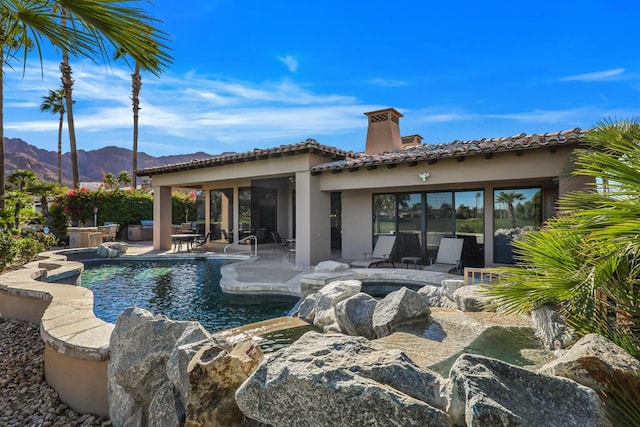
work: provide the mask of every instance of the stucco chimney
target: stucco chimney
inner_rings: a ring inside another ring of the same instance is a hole
[[[403,148],[402,140],[400,135],[399,126],[399,119],[404,115],[392,108],[388,108],[381,110],[365,113],[368,118],[368,127],[365,152],[367,154],[374,154],[399,150]]]
[[[405,136],[401,137],[402,143],[402,147],[405,148],[417,147],[421,145],[422,137],[418,134],[413,135]]]

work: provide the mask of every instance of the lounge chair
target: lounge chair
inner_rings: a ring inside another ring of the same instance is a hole
[[[391,257],[396,241],[396,235],[380,235],[376,243],[372,253],[364,253],[365,258],[351,262],[351,267],[360,268],[369,268],[385,262],[390,262],[395,269],[395,265],[391,259]]]
[[[464,240],[455,238],[441,238],[436,258],[430,260],[431,264],[424,267],[423,270],[440,272],[445,273],[449,273],[452,271],[459,271],[461,266],[461,257]]]

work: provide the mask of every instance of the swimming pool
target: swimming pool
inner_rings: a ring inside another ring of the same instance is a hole
[[[220,268],[230,261],[222,259],[205,258],[184,260],[114,260],[84,261],[85,268],[81,276],[81,286],[91,289],[94,294],[94,312],[98,318],[113,323],[124,309],[134,306],[145,309],[155,314],[163,314],[173,320],[196,320],[212,333],[246,324],[286,315],[297,301],[298,297],[270,295],[233,295],[222,293],[220,286]]]

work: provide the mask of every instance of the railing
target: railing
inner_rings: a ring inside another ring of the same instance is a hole
[[[250,235],[241,239],[240,239],[236,242],[229,244],[224,247],[224,253],[227,254],[227,249],[230,247],[235,246],[239,246],[239,244],[250,240],[254,240],[253,241],[249,246],[249,253],[251,254],[253,247],[253,255],[251,256],[257,256],[258,243],[257,238],[255,235]]]
[[[463,273],[465,284],[469,285],[476,284],[490,284],[495,282],[499,282],[500,278],[500,273],[494,269],[480,268],[465,267]]]

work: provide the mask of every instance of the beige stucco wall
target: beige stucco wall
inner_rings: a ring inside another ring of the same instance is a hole
[[[39,324],[43,314],[46,309],[50,304],[50,300],[46,300],[29,297],[25,297],[16,295],[12,295],[8,292],[0,290],[0,317],[5,318],[26,321],[35,324]]]
[[[171,249],[172,243],[171,238],[172,210],[171,187],[158,187],[154,186],[154,212],[153,241],[154,249],[161,249],[166,250]]]
[[[214,181],[219,182],[220,186],[216,183],[216,188],[224,188],[225,184],[242,185],[234,181],[239,180],[252,180],[282,176],[290,176],[299,171],[307,171],[313,165],[327,161],[327,157],[311,154],[306,155],[298,154],[290,156],[257,160],[225,165],[158,175],[152,177],[154,186],[191,187],[195,188],[200,185]]]
[[[372,190],[361,190],[359,191],[346,191],[342,192],[342,257],[351,260],[363,258],[363,253],[372,251]]]
[[[293,232],[293,206],[290,202],[293,187],[296,193],[295,222],[297,245],[296,264],[311,265],[330,257],[330,192],[342,192],[342,258],[359,259],[363,252],[371,251],[372,215],[371,194],[386,192],[473,190],[483,190],[485,195],[485,242],[491,242],[493,233],[493,189],[498,188],[512,188],[542,185],[544,197],[543,204],[545,218],[553,214],[558,196],[571,189],[583,188],[583,180],[566,179],[560,176],[570,157],[572,147],[554,147],[553,151],[547,148],[511,152],[495,153],[489,159],[483,155],[469,156],[462,161],[452,158],[439,159],[434,165],[422,160],[413,166],[402,164],[391,167],[383,165],[371,170],[364,167],[351,172],[345,170],[338,173],[324,172],[318,175],[310,175],[309,170],[313,165],[328,161],[324,156],[299,154],[285,157],[265,159],[154,176],[153,181],[156,188],[191,186],[208,190],[212,188],[233,188],[235,217],[232,227],[237,240],[239,202],[237,196],[239,187],[255,185],[278,188],[277,228],[284,237],[291,237]],[[169,231],[158,236],[163,242],[159,247],[154,235],[154,246],[166,249],[170,248]],[[491,265],[492,254],[491,245],[486,245],[486,264]],[[424,182],[418,174],[429,172],[429,178]],[[157,220],[159,212],[153,211]],[[295,176],[295,182],[288,181]]]
[[[496,188],[543,186],[543,217],[547,218],[553,214],[557,197],[569,187],[565,185],[558,190],[558,182],[562,183],[564,179],[558,178],[569,157],[570,149],[562,148],[553,153],[545,149],[526,151],[519,156],[512,152],[494,155],[490,160],[482,156],[472,156],[459,163],[454,159],[443,159],[431,165],[423,161],[416,166],[400,165],[391,169],[381,166],[374,170],[361,169],[355,172],[344,172],[336,174],[322,173],[321,186],[322,191],[342,191],[342,257],[348,260],[361,258],[363,252],[372,252],[372,194],[376,193],[413,191],[417,192],[453,190],[484,190],[485,223],[485,265],[493,266],[493,193]],[[421,172],[430,172],[429,178],[424,183],[418,175]],[[581,183],[571,188],[581,188]]]
[[[330,245],[330,193],[319,191],[320,177],[311,175],[309,171],[296,173],[296,264],[303,265],[314,265],[322,261],[330,259],[331,252]]]
[[[75,359],[54,350],[49,345],[45,343],[45,377],[48,384],[58,391],[61,400],[68,403],[73,409],[81,413],[95,414],[104,417],[108,416],[107,370],[108,360],[99,361]]]
[[[440,159],[437,163],[430,165],[426,161],[420,162],[415,166],[401,164],[391,170],[386,166],[380,166],[376,169],[369,170],[365,167],[353,172],[344,171],[334,174],[327,172],[322,173],[321,191],[335,191],[365,189],[377,189],[376,192],[383,192],[387,189],[401,188],[405,191],[429,191],[443,189],[472,188],[482,188],[486,182],[493,182],[497,185],[516,186],[533,179],[541,180],[557,178],[569,158],[570,150],[563,147],[552,153],[546,149],[524,151],[519,157],[515,152],[496,153],[490,160],[481,155],[468,157],[460,163],[454,159]],[[427,171],[430,175],[426,182],[422,181],[418,174]]]

